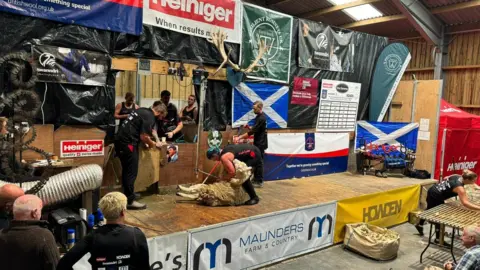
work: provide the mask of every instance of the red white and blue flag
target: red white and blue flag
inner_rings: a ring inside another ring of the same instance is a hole
[[[264,169],[264,176],[265,180],[275,180],[306,177],[324,174],[343,172],[347,170],[349,147],[349,133],[285,133],[271,134],[268,134],[268,148],[265,152]]]
[[[142,28],[142,14],[143,0],[78,0],[74,1],[62,0],[4,0],[0,2],[0,11],[8,12],[33,17],[56,21],[67,24],[73,24],[100,29],[126,33],[136,35],[140,35]]]

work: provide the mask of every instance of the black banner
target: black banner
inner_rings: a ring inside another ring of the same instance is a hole
[[[83,50],[58,47],[44,46],[33,46],[33,55],[37,70],[38,81],[87,85],[102,86],[106,84],[107,73],[110,63],[110,57],[106,54]]]
[[[354,47],[352,36],[352,32],[346,33],[341,31],[336,31],[329,26],[319,23],[306,20],[299,20],[299,67],[327,70],[339,72],[353,72],[354,65],[353,61],[354,57]]]
[[[228,82],[221,81],[209,80],[205,98],[204,117],[204,131],[216,130],[217,131],[225,131],[227,126],[227,125],[231,125],[232,113],[232,88]],[[195,85],[196,96],[199,97],[200,95],[200,87]],[[199,101],[197,98],[197,104]]]
[[[293,55],[291,70],[292,75],[291,79],[290,88],[294,89],[294,77],[310,78],[320,81],[324,79],[361,83],[361,89],[358,116],[362,110],[367,110],[370,85],[376,60],[379,54],[387,44],[387,38],[354,31],[349,31],[351,43],[355,45],[354,50],[353,72],[338,72],[327,70],[319,70],[299,67],[299,59],[298,55]],[[316,106],[308,106],[301,104],[289,104],[288,119],[288,128],[310,128],[315,127],[318,115],[318,101]],[[294,31],[292,38],[292,50],[299,52],[300,42],[304,39],[298,36],[303,34],[298,31]],[[293,29],[298,29],[300,26],[300,20],[295,19]],[[317,91],[317,98],[320,98],[320,91]],[[290,99],[294,91],[290,90]],[[335,32],[335,27],[329,27]],[[343,28],[343,35],[346,35],[345,31]]]

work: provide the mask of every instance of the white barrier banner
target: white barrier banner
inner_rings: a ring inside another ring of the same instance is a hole
[[[151,270],[177,270],[186,269],[187,253],[187,244],[188,232],[183,232],[179,233],[173,234],[147,239],[149,248],[149,257],[151,268]]]
[[[182,232],[148,239],[147,240],[149,251],[150,270],[186,270],[188,232]],[[74,265],[73,269],[78,270],[83,270],[92,269],[88,260],[90,257],[90,252]]]
[[[188,270],[223,269],[249,269],[272,263],[328,246],[332,245],[335,224],[336,210],[336,202],[326,204],[306,207],[291,211],[291,210],[273,214],[245,219],[226,224],[212,226],[190,231],[189,242],[189,257]]]
[[[143,15],[143,23],[145,24],[163,28],[173,31],[180,32],[185,34],[208,38],[212,30],[216,28],[224,31],[227,35],[226,41],[236,43],[240,43],[241,39],[242,15],[242,5],[240,0],[144,0]]]

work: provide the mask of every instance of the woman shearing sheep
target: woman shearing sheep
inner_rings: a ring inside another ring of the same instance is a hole
[[[434,185],[428,190],[427,197],[427,210],[435,207],[445,203],[445,199],[446,200],[453,197],[458,196],[462,205],[470,209],[475,210],[480,210],[480,206],[474,204],[469,201],[464,187],[466,185],[470,185],[475,183],[477,179],[477,174],[469,170],[464,170],[462,175],[453,175],[449,176],[442,181],[440,181]],[[421,220],[416,227],[420,235],[423,235],[423,226],[426,220]],[[435,243],[438,243],[440,232],[439,226],[437,223],[435,226],[436,236]]]

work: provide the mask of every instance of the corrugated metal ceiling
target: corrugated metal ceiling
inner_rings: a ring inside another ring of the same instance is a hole
[[[467,2],[471,2],[471,0],[422,0],[422,1],[426,7],[431,8],[446,6],[459,3]]]
[[[324,9],[333,6],[331,3],[326,0],[288,0],[269,7],[274,7],[278,10],[292,15],[297,16],[301,14],[315,10]]]
[[[449,25],[454,25],[475,22],[480,21],[480,7],[472,7],[474,8],[469,8],[456,11],[447,12],[447,13],[436,14],[436,16],[446,24]]]
[[[403,37],[419,36],[413,26],[405,19],[392,21],[368,25],[354,28],[353,30],[360,31],[385,36],[398,38]],[[288,0],[274,5],[268,5],[268,8],[298,17],[306,13],[331,7],[333,6],[328,0]],[[480,7],[474,7],[472,8],[466,8],[455,11],[450,11],[436,14],[434,15],[447,25],[453,25],[466,24],[480,21]],[[355,22],[355,20],[345,13],[341,11],[337,11],[319,16],[309,18],[310,20],[319,21],[330,25],[339,26]],[[399,15],[401,12],[391,0],[379,1],[371,4],[385,16]],[[473,2],[466,0],[420,0],[427,8],[432,9],[467,2]],[[268,4],[268,0],[250,0],[247,2],[254,2],[259,5],[263,5]]]

